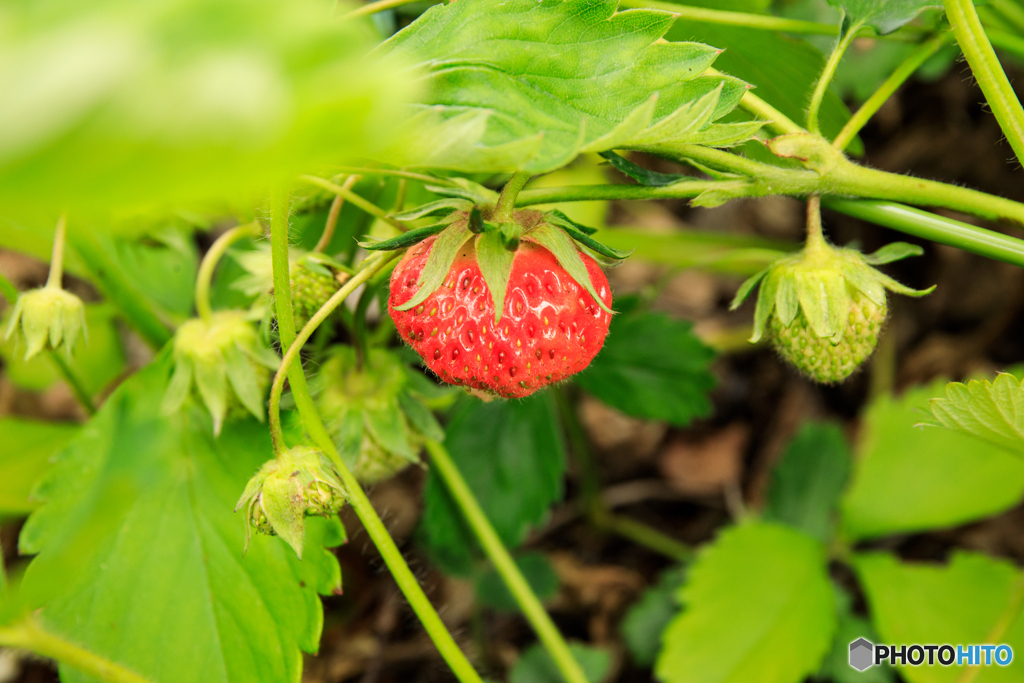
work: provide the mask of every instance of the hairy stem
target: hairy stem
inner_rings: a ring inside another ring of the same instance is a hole
[[[805,251],[812,253],[820,253],[827,249],[827,245],[823,233],[822,222],[820,210],[821,203],[819,195],[813,195],[807,199],[806,214],[806,232]]]
[[[299,178],[304,181],[322,188],[341,196],[347,201],[364,211],[406,233],[409,228],[403,223],[389,216],[384,210],[342,185],[338,185],[328,180],[314,176],[304,175]]]
[[[405,178],[411,180],[416,180],[434,185],[453,187],[458,184],[450,179],[431,175],[401,170],[366,167],[340,166],[333,168],[341,173],[357,174],[364,175],[380,175],[394,177]]]
[[[274,266],[275,289],[281,281],[289,295],[275,297],[279,335],[285,356],[278,374],[286,373],[292,394],[306,430],[316,445],[324,451],[333,462],[346,488],[350,503],[398,585],[442,656],[461,683],[483,683],[481,679],[458,646],[423,591],[401,553],[358,482],[347,467],[321,419],[311,396],[301,364],[294,362],[303,344],[318,326],[341,301],[337,292],[302,330],[302,341],[297,343],[290,294],[288,266],[288,196],[283,191],[276,196],[272,206],[271,243]]]
[[[1024,111],[1003,70],[982,25],[972,0],[944,0],[944,6],[956,38],[987,101],[1003,132],[1014,151],[1019,162],[1024,162]]]
[[[827,61],[813,91],[807,115],[807,129],[816,134],[820,134],[819,119],[819,111],[828,88],[831,83],[840,62],[850,44],[863,24],[856,24],[840,36],[839,40]]]
[[[499,224],[510,223],[514,222],[514,210],[517,198],[524,187],[531,177],[529,173],[521,171],[517,171],[508,181],[503,188],[495,207],[492,219]]]
[[[50,349],[48,353],[59,373],[66,382],[80,404],[90,416],[96,414],[96,408],[91,396],[81,380],[77,375],[74,370],[60,354]]]
[[[587,683],[587,679],[582,669],[573,656],[566,642],[526,580],[484,513],[474,495],[443,445],[437,441],[427,440],[426,445],[436,472],[442,477],[449,492],[459,507],[485,552],[520,607],[567,683]]]
[[[334,236],[338,219],[345,200],[343,195],[337,194],[331,204],[325,226],[320,238],[314,248],[312,252],[322,253],[326,250]],[[344,182],[341,187],[351,191],[354,186],[362,176],[357,175],[350,175]]]
[[[213,274],[217,265],[230,246],[241,239],[259,234],[259,224],[254,222],[229,229],[216,239],[202,259],[197,275],[195,291],[195,303],[198,314],[205,322],[210,322],[212,315],[212,309],[210,303],[210,292]]]
[[[871,118],[908,78],[941,48],[951,40],[951,33],[941,33],[917,46],[897,68],[868,99],[847,122],[833,142],[835,149],[844,150]]]
[[[11,625],[0,628],[0,646],[31,651],[48,658],[57,660],[88,676],[109,683],[148,683],[147,679],[122,666],[66,640],[44,629],[34,617],[28,617]]]
[[[63,269],[66,235],[66,217],[61,214],[56,226],[49,273],[46,286],[60,288],[62,287]]]
[[[657,0],[620,0],[619,6],[633,8],[656,8],[676,14],[680,20],[750,28],[799,34],[833,35],[839,32],[836,25],[777,17],[769,14],[758,14],[691,7]]]

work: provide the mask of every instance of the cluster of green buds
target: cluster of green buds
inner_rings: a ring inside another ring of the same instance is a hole
[[[174,372],[162,403],[162,409],[167,415],[177,412],[188,398],[197,392],[212,416],[215,434],[219,434],[226,416],[236,412],[241,413],[240,406],[262,421],[265,413],[264,398],[271,379],[271,373],[281,363],[277,354],[264,345],[256,329],[247,321],[244,313],[239,311],[217,311],[208,317],[189,320],[178,328],[173,343]]]
[[[69,359],[80,337],[87,341],[87,331],[84,305],[80,298],[56,285],[48,285],[22,293],[17,299],[6,331],[5,339],[15,338],[17,343],[24,343],[26,349],[24,357],[27,361],[42,351],[62,349]]]
[[[304,325],[327,301],[350,275],[349,269],[335,259],[318,252],[309,252],[293,247],[289,255],[289,261],[293,308],[297,325]],[[257,297],[253,310],[256,315],[261,317],[269,314],[273,290],[273,271],[270,247],[262,243],[257,249],[236,254],[235,258],[247,273],[233,283],[232,287],[248,296]]]
[[[778,352],[805,375],[820,383],[835,383],[846,379],[871,355],[877,344],[888,313],[886,290],[910,296],[923,296],[935,289],[915,290],[903,285],[872,267],[923,253],[920,247],[904,243],[893,243],[868,256],[850,248],[837,248],[827,243],[821,235],[819,214],[815,205],[809,213],[811,227],[806,247],[796,254],[781,258],[743,284],[731,305],[735,310],[760,283],[751,342],[757,342],[767,335]]]
[[[276,458],[265,463],[247,485],[235,508],[236,512],[244,508],[246,516],[246,537],[245,546],[247,550],[253,527],[259,534],[278,535],[302,558],[306,516],[331,516],[337,514],[347,498],[346,491],[333,465],[323,452],[307,446],[297,446],[279,454]]]
[[[321,367],[315,381],[319,389],[318,407],[341,454],[359,481],[370,484],[389,478],[412,464],[420,462],[419,454],[426,439],[443,440],[443,431],[431,412],[421,401],[422,394],[413,390],[414,377],[411,370],[393,353],[380,349],[370,349],[361,363],[353,347],[339,346],[331,350],[330,357]]]

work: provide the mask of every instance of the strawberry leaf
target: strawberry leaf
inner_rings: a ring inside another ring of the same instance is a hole
[[[945,386],[946,398],[935,398],[930,401],[930,412],[945,427],[981,438],[1017,455],[1024,455],[1024,387],[1019,379],[1008,373],[997,375],[993,382],[973,380],[967,383],[950,383]]]
[[[547,650],[540,644],[534,644],[525,650],[509,673],[509,683],[563,683],[565,679]],[[578,643],[570,643],[569,649],[573,657],[579,664],[588,683],[600,683],[606,679],[611,665],[611,653],[606,649]]]
[[[844,33],[862,26],[871,26],[880,34],[890,33],[913,19],[924,9],[942,7],[942,3],[934,0],[828,0],[829,4],[844,11],[843,28]]]
[[[717,126],[714,122],[736,107],[747,86],[731,76],[702,76],[720,51],[698,43],[667,43],[658,41],[674,22],[671,13],[645,9],[616,12],[615,0],[479,0],[472,2],[436,5],[377,49],[379,53],[420,67],[425,96],[414,106],[403,137],[388,159],[400,165],[433,167],[469,171],[526,170],[538,174],[560,168],[582,152],[692,141]]]
[[[339,564],[323,546],[339,543],[341,531],[339,521],[309,520],[303,562],[278,538],[258,536],[244,556],[245,520],[231,510],[251,475],[272,453],[268,435],[253,419],[227,422],[219,439],[213,439],[209,415],[193,404],[171,416],[162,415],[159,405],[171,371],[168,353],[121,385],[66,450],[53,470],[35,491],[45,504],[31,516],[19,539],[21,552],[34,555],[21,589],[31,607],[42,607],[40,618],[53,632],[132,669],[150,680],[213,683],[233,681],[274,682],[299,680],[303,651],[316,652],[323,618],[317,594],[340,590]],[[93,680],[62,666],[61,679],[69,683]]]
[[[46,422],[10,417],[0,418],[0,442],[5,445],[0,451],[0,517],[26,514],[37,508],[38,504],[31,499],[30,493],[37,482],[50,468],[52,459],[78,431],[78,426],[70,424]]]
[[[621,623],[621,633],[634,662],[642,666],[652,667],[661,648],[663,631],[681,609],[675,597],[686,576],[681,568],[674,567],[664,571],[659,578],[658,583],[648,588],[644,592],[626,614]]]

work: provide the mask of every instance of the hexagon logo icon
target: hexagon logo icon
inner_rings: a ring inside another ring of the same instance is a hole
[[[864,671],[873,665],[873,644],[864,638],[859,638],[849,644],[849,665],[853,668],[859,671]]]

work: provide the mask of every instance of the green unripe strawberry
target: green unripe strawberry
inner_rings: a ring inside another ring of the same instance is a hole
[[[302,327],[340,287],[343,280],[350,272],[344,265],[321,253],[309,252],[293,247],[289,253],[289,265],[293,310],[297,326]],[[270,304],[274,289],[272,259],[269,245],[261,244],[256,249],[235,254],[235,259],[247,273],[235,281],[231,286],[249,296],[256,297],[253,307],[254,318],[269,316],[272,312]]]
[[[320,264],[313,264],[304,260],[292,266],[291,273],[292,297],[293,308],[297,324],[304,325],[328,300],[341,287],[338,281],[328,269]]]
[[[26,345],[25,357],[27,361],[45,349],[54,350],[62,349],[68,359],[80,338],[87,338],[87,332],[84,303],[77,296],[54,285],[47,286],[22,293],[16,301],[4,339],[15,338]]]

